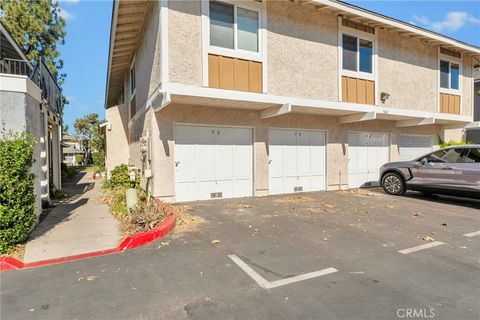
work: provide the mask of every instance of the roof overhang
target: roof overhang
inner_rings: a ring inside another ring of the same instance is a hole
[[[396,32],[402,36],[410,38],[415,38],[427,43],[448,49],[458,51],[466,55],[480,55],[480,47],[475,46],[440,34],[381,14],[347,3],[341,1],[325,0],[289,0],[293,2],[297,2],[302,4],[315,6],[320,11],[325,11],[342,16],[361,23],[382,29],[386,29],[391,31]]]
[[[151,97],[147,103],[146,108],[151,107],[155,111],[161,111],[170,104],[194,105],[259,111],[259,118],[264,119],[294,113],[299,113],[337,117],[339,124],[376,120],[394,121],[396,127],[403,127],[433,125],[452,125],[463,127],[473,121],[473,117],[467,116],[415,110],[416,109],[401,109],[343,102],[335,102],[294,97],[288,97],[272,95],[201,87],[171,83],[167,83]]]
[[[124,83],[124,74],[128,69],[131,63],[135,50],[137,44],[138,36],[141,30],[147,9],[148,0],[115,0],[113,4],[108,63],[105,102],[107,108],[117,104],[117,100],[123,89]]]

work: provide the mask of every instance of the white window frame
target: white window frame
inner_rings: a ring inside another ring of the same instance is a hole
[[[375,34],[373,34],[352,28],[342,25],[342,17],[338,16],[338,21],[338,72],[339,94],[339,101],[343,101],[342,90],[342,76],[357,78],[367,80],[374,81],[375,97],[374,101],[375,105],[378,105],[378,31],[375,27]],[[360,64],[360,48],[359,43],[360,39],[366,40],[372,42],[372,73],[347,70],[343,69],[343,34],[357,38],[357,52],[356,56],[357,62],[357,70],[359,70]]]
[[[209,8],[210,0],[201,1],[202,5],[202,56],[203,70],[202,85],[208,88],[208,54],[212,54],[241,59],[254,61],[262,63],[262,77],[263,81],[262,85],[264,94],[266,93],[267,65],[266,16],[266,1],[258,2],[251,0],[250,2],[233,0],[211,0],[218,2],[228,4],[234,6],[234,49],[226,48],[210,45],[210,12]],[[259,20],[258,37],[258,52],[254,52],[237,48],[237,7],[239,7],[257,12]]]
[[[131,63],[129,70],[129,90],[130,96],[129,95],[129,100],[130,102],[135,95],[136,93],[136,75],[135,56],[134,56]],[[132,68],[134,71],[135,83],[135,86],[132,92]]]
[[[463,55],[459,58],[457,58],[442,54],[439,51],[438,66],[438,84],[439,92],[448,94],[459,95],[461,96],[462,88],[462,82],[463,64],[462,66],[463,59]],[[445,61],[449,63],[448,84],[449,88],[445,88],[441,87],[441,61]],[[458,80],[459,84],[458,89],[451,89],[451,64],[453,63],[459,65],[459,78]]]

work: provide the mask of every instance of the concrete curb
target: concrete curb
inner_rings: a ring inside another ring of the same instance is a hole
[[[12,257],[0,257],[0,272],[11,270],[16,270],[39,267],[49,265],[73,261],[122,252],[140,246],[150,243],[169,234],[174,229],[176,221],[176,217],[174,214],[170,214],[160,225],[151,230],[126,237],[118,247],[110,249],[64,257],[27,263],[24,263]]]

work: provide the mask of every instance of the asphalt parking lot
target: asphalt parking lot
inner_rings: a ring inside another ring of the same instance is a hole
[[[480,269],[480,201],[446,197],[426,197],[416,193],[408,193],[403,197],[389,196],[375,190],[352,191],[322,192],[255,198],[233,199],[189,203],[188,215],[182,216],[177,229],[168,237],[151,245],[119,254],[34,269],[1,273],[1,319],[426,319],[480,319]]]

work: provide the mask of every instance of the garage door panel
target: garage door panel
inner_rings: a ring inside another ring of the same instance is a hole
[[[233,177],[233,148],[234,150],[233,141],[233,130],[230,128],[217,128],[216,132],[215,155],[215,167],[214,169],[216,177],[216,180],[231,180]]]
[[[326,136],[324,132],[311,132],[310,141],[311,139],[311,164],[319,164],[323,163],[325,165],[311,165],[311,176],[325,176],[325,170],[326,148]],[[319,188],[314,188],[317,189]]]
[[[305,130],[281,129],[269,129],[269,189],[270,194],[292,193],[298,191],[325,190],[325,132]]]
[[[246,179],[250,182],[252,178],[253,166],[252,143],[253,145],[252,134],[251,129],[241,128],[234,128],[233,131],[233,179]],[[251,159],[248,162],[247,159]]]
[[[215,180],[215,168],[211,164],[215,162],[215,135],[216,131],[214,127],[196,127],[196,134],[191,138],[196,142],[195,151],[195,156],[191,158],[188,165],[181,163],[182,170],[186,169],[190,172],[192,166],[194,168],[194,172],[191,177],[201,181],[209,180],[211,181]],[[190,168],[190,161],[195,162]]]
[[[295,134],[295,131],[291,130],[284,130],[283,133],[283,139],[284,143],[283,150],[283,171],[286,176],[290,177],[297,176],[297,157],[296,153],[297,143],[297,138]]]
[[[399,135],[397,144],[399,153],[399,161],[410,161],[426,154],[432,151],[433,143],[433,136],[417,135]]]
[[[357,188],[368,182],[378,181],[379,175],[379,170],[380,166],[389,161],[389,148],[390,140],[388,134],[350,132],[348,135],[348,150],[349,160],[348,165],[349,175],[349,188]]]
[[[193,181],[194,182],[178,182],[177,180],[176,187],[176,194],[178,195],[182,195],[181,199],[177,197],[177,201],[186,201],[201,200],[203,199],[197,198],[196,192],[197,188],[197,182]]]
[[[323,175],[313,175],[312,177],[311,175],[310,185],[310,189],[313,190],[323,190],[326,188],[325,183],[325,176]]]
[[[270,178],[275,180],[277,182],[273,185],[278,186],[278,180],[283,178],[283,133],[279,130],[269,130],[268,136],[268,141],[269,145],[268,149],[269,155],[269,174]]]
[[[176,201],[187,201],[211,199],[216,197],[229,198],[237,196],[251,196],[253,192],[253,133],[252,129],[223,127],[205,126],[176,125],[175,146],[175,162],[179,163],[175,168],[176,186],[175,184]]]
[[[232,185],[233,183],[232,190],[232,196],[230,197],[242,197],[251,196],[252,194],[251,195],[252,180],[250,179],[235,179],[237,180],[233,180]]]

